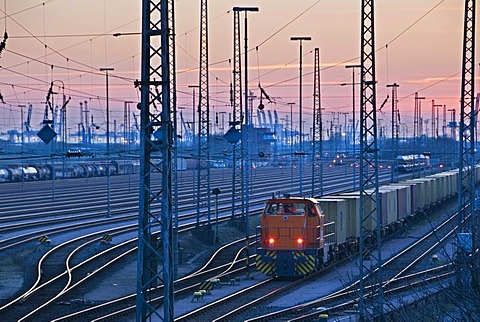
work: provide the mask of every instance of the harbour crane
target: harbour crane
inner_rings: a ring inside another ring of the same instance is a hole
[[[27,117],[26,121],[24,122],[25,130],[27,133],[31,131],[31,119],[33,108],[32,104],[29,104],[28,108]]]
[[[271,130],[273,129],[275,132],[275,128],[273,123],[271,111],[269,110],[266,112],[268,113],[269,125]]]
[[[183,131],[183,133],[184,139],[187,140],[187,139],[189,140],[191,136],[191,134],[188,128],[184,119],[183,114],[184,113],[180,112],[180,117],[184,133]]]

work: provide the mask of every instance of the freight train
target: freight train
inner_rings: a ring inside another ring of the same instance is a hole
[[[28,181],[51,180],[54,174],[56,179],[59,178],[82,178],[104,176],[110,171],[110,175],[115,175],[119,173],[119,164],[115,161],[108,162],[90,162],[57,164],[53,166],[51,165],[40,165],[34,164],[26,166],[0,166],[0,182],[15,182]]]
[[[257,229],[256,267],[258,271],[270,276],[281,277],[299,277],[307,275],[332,262],[358,253],[360,226],[359,221],[360,197],[359,192],[351,192],[312,198],[295,198],[287,196],[278,198],[273,198],[267,201],[260,219],[260,225]],[[417,179],[408,180],[379,187],[378,191],[381,222],[378,228],[384,237],[400,232],[415,220],[422,217],[427,212],[456,196],[458,180],[458,169]],[[364,221],[364,226],[372,233],[364,237],[364,243],[374,245],[377,226],[373,219]],[[370,214],[375,208],[375,204],[368,198],[364,198],[365,211]],[[475,167],[476,178],[480,178],[480,167]]]

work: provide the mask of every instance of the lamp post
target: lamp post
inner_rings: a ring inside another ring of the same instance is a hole
[[[294,149],[293,140],[294,136],[293,135],[293,105],[296,103],[292,102],[289,102],[288,105],[290,105],[290,152],[291,172],[291,184],[293,187],[293,167],[294,169],[293,162]]]
[[[245,12],[244,21],[244,90],[245,100],[244,98],[245,106],[244,110],[245,118],[245,135],[241,138],[245,140],[244,147],[244,154],[245,152],[244,160],[245,182],[245,223],[246,245],[246,264],[247,276],[250,276],[249,263],[249,194],[249,166],[250,162],[249,157],[249,122],[248,99],[248,29],[247,12],[258,12],[260,8],[256,7],[234,7],[232,11],[241,11]]]
[[[199,88],[201,86],[197,85],[188,85],[188,88],[192,88],[192,152],[195,156],[195,136],[195,107],[196,107],[195,100],[195,88]],[[196,203],[195,184],[195,170],[196,169],[192,170],[192,190],[193,202]]]
[[[298,36],[296,37],[291,37],[290,40],[293,41],[299,41],[300,54],[299,59],[299,140],[300,152],[299,157],[300,155],[299,174],[300,181],[299,192],[301,197],[303,197],[303,157],[304,153],[303,144],[303,133],[302,129],[303,125],[302,118],[302,60],[303,62],[302,55],[302,47],[303,41],[310,41],[312,37],[302,36]]]
[[[356,189],[356,154],[355,123],[355,72],[355,68],[361,68],[361,64],[355,64],[353,65],[347,65],[344,67],[348,69],[351,68],[352,70],[352,120],[353,124],[352,129],[353,153],[354,161],[353,173],[354,179],[354,192]]]
[[[391,173],[391,182],[397,182],[398,178],[395,177],[396,157],[398,154],[398,142],[397,117],[397,88],[400,86],[396,83],[391,84],[386,84],[387,88],[392,88],[392,104],[391,113],[392,117],[391,124],[391,144],[392,150],[391,156],[392,160]]]
[[[22,173],[24,170],[24,132],[26,128],[26,122],[24,122],[24,107],[25,109],[26,105],[19,105],[17,106],[21,108],[21,153]],[[22,190],[23,192],[24,184],[24,177],[23,172],[21,178],[22,186]]]
[[[109,158],[110,148],[109,131],[110,133],[109,122],[109,76],[108,78],[109,71],[113,71],[115,69],[111,67],[104,67],[99,70],[105,72],[106,80],[106,126],[107,124],[106,133],[106,142],[107,176],[107,216],[111,218],[110,195],[110,162]]]

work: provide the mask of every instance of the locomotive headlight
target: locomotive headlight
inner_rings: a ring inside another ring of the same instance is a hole
[[[297,240],[297,243],[298,247],[302,247],[304,242],[303,238],[299,237]]]
[[[275,246],[275,239],[273,238],[269,238],[268,241],[269,247],[271,247],[271,248]]]

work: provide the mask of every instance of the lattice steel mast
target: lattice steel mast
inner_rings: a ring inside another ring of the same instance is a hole
[[[137,273],[137,303],[136,320],[143,321],[154,316],[164,321],[173,321],[173,295],[172,206],[172,150],[174,131],[172,123],[170,75],[170,40],[173,20],[168,19],[174,15],[169,0],[142,0],[142,55],[141,82],[137,83],[141,90],[140,162],[139,197],[139,222],[138,235],[139,239]],[[150,303],[150,295],[148,290],[160,284],[164,285],[163,317],[159,308]],[[153,190],[150,184],[151,172],[162,172],[162,185],[160,190]],[[161,204],[160,212],[153,210],[153,204]],[[159,229],[160,223],[161,235],[160,242],[154,231]],[[159,263],[163,263],[162,268],[158,267]]]
[[[169,82],[170,86],[170,97],[171,103],[170,108],[172,112],[170,116],[173,126],[173,147],[172,151],[173,155],[171,167],[173,192],[172,197],[172,205],[174,220],[173,242],[172,247],[174,251],[174,263],[173,261],[175,276],[178,274],[178,182],[177,178],[178,152],[178,136],[176,135],[178,132],[177,117],[176,72],[175,29],[175,17],[174,6],[175,0],[169,0],[169,5],[168,16],[170,29],[169,40],[169,62],[170,66],[169,70],[170,74]]]
[[[233,11],[234,18],[233,27],[233,83],[231,97],[232,95],[232,117],[231,130],[235,133],[240,133],[243,121],[242,96],[241,61],[241,39],[240,16],[240,11]],[[240,211],[243,222],[244,210],[244,171],[237,167],[237,163],[242,164],[243,148],[243,139],[242,141],[233,143],[233,151],[232,160],[233,164],[232,173],[232,215],[232,219],[235,219],[235,215]]]
[[[392,110],[391,108],[392,116],[392,126],[391,130],[392,148],[392,162],[393,164],[391,170],[391,182],[398,182],[398,174],[395,168],[396,164],[395,163],[396,156],[398,155],[398,137],[399,133],[398,120],[398,101],[397,90],[399,86],[397,83],[392,84],[386,86],[392,88]]]
[[[374,0],[362,0],[361,53],[361,85],[362,93],[360,103],[361,107],[360,114],[361,123],[360,144],[360,243],[359,247],[360,253],[359,259],[360,273],[359,308],[360,320],[366,320],[381,319],[383,314],[383,300],[381,259],[381,239],[380,230],[381,220],[379,208],[378,183],[378,159],[377,136],[376,101],[375,47],[374,42]],[[376,250],[371,252],[371,262],[370,267],[365,267],[364,256],[366,249],[367,239],[372,240]],[[368,295],[364,293],[367,276],[372,288]]]
[[[311,197],[316,197],[316,183],[320,182],[319,191],[319,195],[323,196],[323,166],[322,162],[323,154],[323,131],[322,116],[321,93],[320,54],[320,53],[319,47],[314,49],[314,73],[313,114],[313,136],[312,167]]]
[[[209,94],[208,39],[208,15],[207,0],[201,0],[200,5],[200,54],[199,77],[199,93],[198,116],[198,155],[197,190],[198,197],[197,200],[197,210],[196,227],[199,229],[201,213],[204,212],[207,216],[207,224],[209,228],[211,224],[211,213],[210,169],[209,164],[210,156],[209,145],[210,141]]]
[[[475,196],[475,175],[473,168],[475,165],[475,121],[476,113],[474,107],[474,74],[475,68],[474,64],[475,56],[475,28],[476,0],[465,0],[464,30],[462,68],[462,76],[460,116],[460,146],[458,193],[458,232],[467,232],[471,230],[462,223],[466,216],[474,213],[473,203]]]
[[[413,135],[414,139],[414,146],[417,147],[419,141],[420,131],[421,115],[421,106],[420,99],[425,99],[423,98],[419,98],[418,93],[419,92],[415,92],[414,101],[414,131]]]

